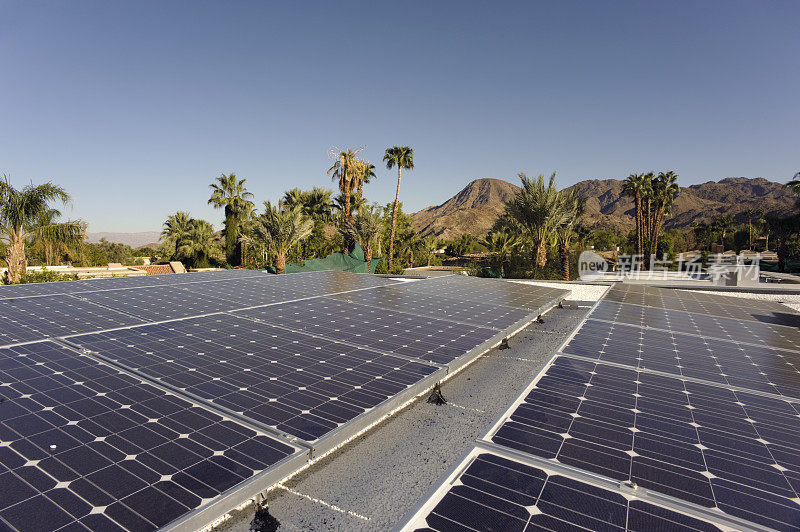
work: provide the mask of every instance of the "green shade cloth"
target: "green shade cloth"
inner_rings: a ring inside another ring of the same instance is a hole
[[[384,259],[380,257],[373,257],[371,261],[371,271],[367,272],[367,265],[362,247],[356,244],[353,250],[349,253],[339,252],[333,253],[323,259],[312,259],[306,260],[303,264],[295,263],[287,263],[285,269],[285,273],[292,273],[318,271],[336,270],[357,273],[375,273],[376,267]],[[276,273],[275,268],[271,266],[265,270],[271,273]]]

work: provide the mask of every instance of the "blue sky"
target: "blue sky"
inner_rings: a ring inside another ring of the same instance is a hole
[[[326,174],[330,146],[366,146],[364,154],[379,167],[379,179],[365,189],[368,198],[385,203],[393,199],[396,176],[379,163],[386,146],[407,144],[415,149],[416,170],[405,174],[400,197],[410,212],[445,200],[474,178],[493,177],[514,181],[519,170],[533,175],[558,171],[560,187],[588,178],[620,178],[633,171],[675,169],[684,185],[731,176],[761,176],[784,182],[800,169],[800,1],[577,2],[567,1],[504,3],[440,2],[74,2],[0,1],[0,169],[18,185],[50,179],[64,186],[75,198],[68,216],[89,221],[91,231],[157,231],[167,215],[181,208],[220,225],[221,213],[207,206],[208,185],[219,173],[232,171],[245,178],[258,203],[279,197],[289,187],[333,186]]]

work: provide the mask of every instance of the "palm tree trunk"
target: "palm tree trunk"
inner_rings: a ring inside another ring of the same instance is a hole
[[[48,266],[54,265],[53,262],[53,247],[51,242],[46,242],[45,245],[45,264]]]
[[[396,195],[393,208],[391,229],[389,246],[388,269],[390,273],[392,270],[392,266],[396,226],[396,222],[399,199],[399,191],[401,180],[401,168],[398,163],[398,178],[396,191]]]
[[[637,192],[635,200],[636,205],[635,208],[636,212],[637,234],[637,254],[641,256],[643,253],[643,230],[642,201],[640,193]]]
[[[563,280],[568,281],[570,280],[569,250],[566,244],[563,243],[559,245],[559,252],[561,264],[562,276]]]
[[[285,257],[285,253],[281,252],[276,253],[275,263],[276,273],[280,274],[284,273],[286,261]]]
[[[543,240],[537,244],[536,249],[536,264],[539,268],[543,268],[546,264],[547,261],[546,244]]]
[[[369,244],[366,249],[365,252],[365,257],[367,265],[367,273],[372,273],[371,265],[372,255],[372,246],[373,245]]]
[[[787,248],[785,239],[781,240],[779,239],[777,254],[778,258],[778,266],[779,272],[785,272],[785,260],[787,252]]]
[[[9,245],[6,251],[6,260],[8,268],[8,276],[11,283],[19,282],[20,279],[26,272],[27,263],[25,257],[24,237],[20,234],[15,234],[11,236]]]

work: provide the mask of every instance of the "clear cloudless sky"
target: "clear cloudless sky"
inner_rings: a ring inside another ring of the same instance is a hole
[[[443,202],[474,178],[494,177],[516,182],[520,170],[532,175],[557,171],[560,187],[588,178],[622,178],[634,171],[675,169],[684,185],[732,176],[765,177],[784,182],[800,169],[800,11],[799,1],[586,1],[496,2],[442,1],[366,2],[0,1],[0,168],[17,186],[51,180],[65,187],[75,200],[66,215],[88,221],[91,231],[158,231],[167,215],[181,209],[221,226],[222,213],[206,205],[210,182],[223,171],[244,177],[257,202],[276,199],[289,187],[333,186],[326,174],[330,146],[365,146],[364,155],[378,166],[378,180],[365,188],[369,200],[392,201],[397,174],[380,163],[385,147],[405,144],[415,149],[416,170],[405,173],[400,195],[407,212]]]

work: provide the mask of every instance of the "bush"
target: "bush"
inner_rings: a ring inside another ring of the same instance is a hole
[[[77,274],[62,274],[55,271],[42,269],[38,270],[29,269],[26,274],[22,276],[18,284],[24,284],[62,281],[77,280],[78,278]],[[9,284],[7,272],[2,279],[3,284]]]

